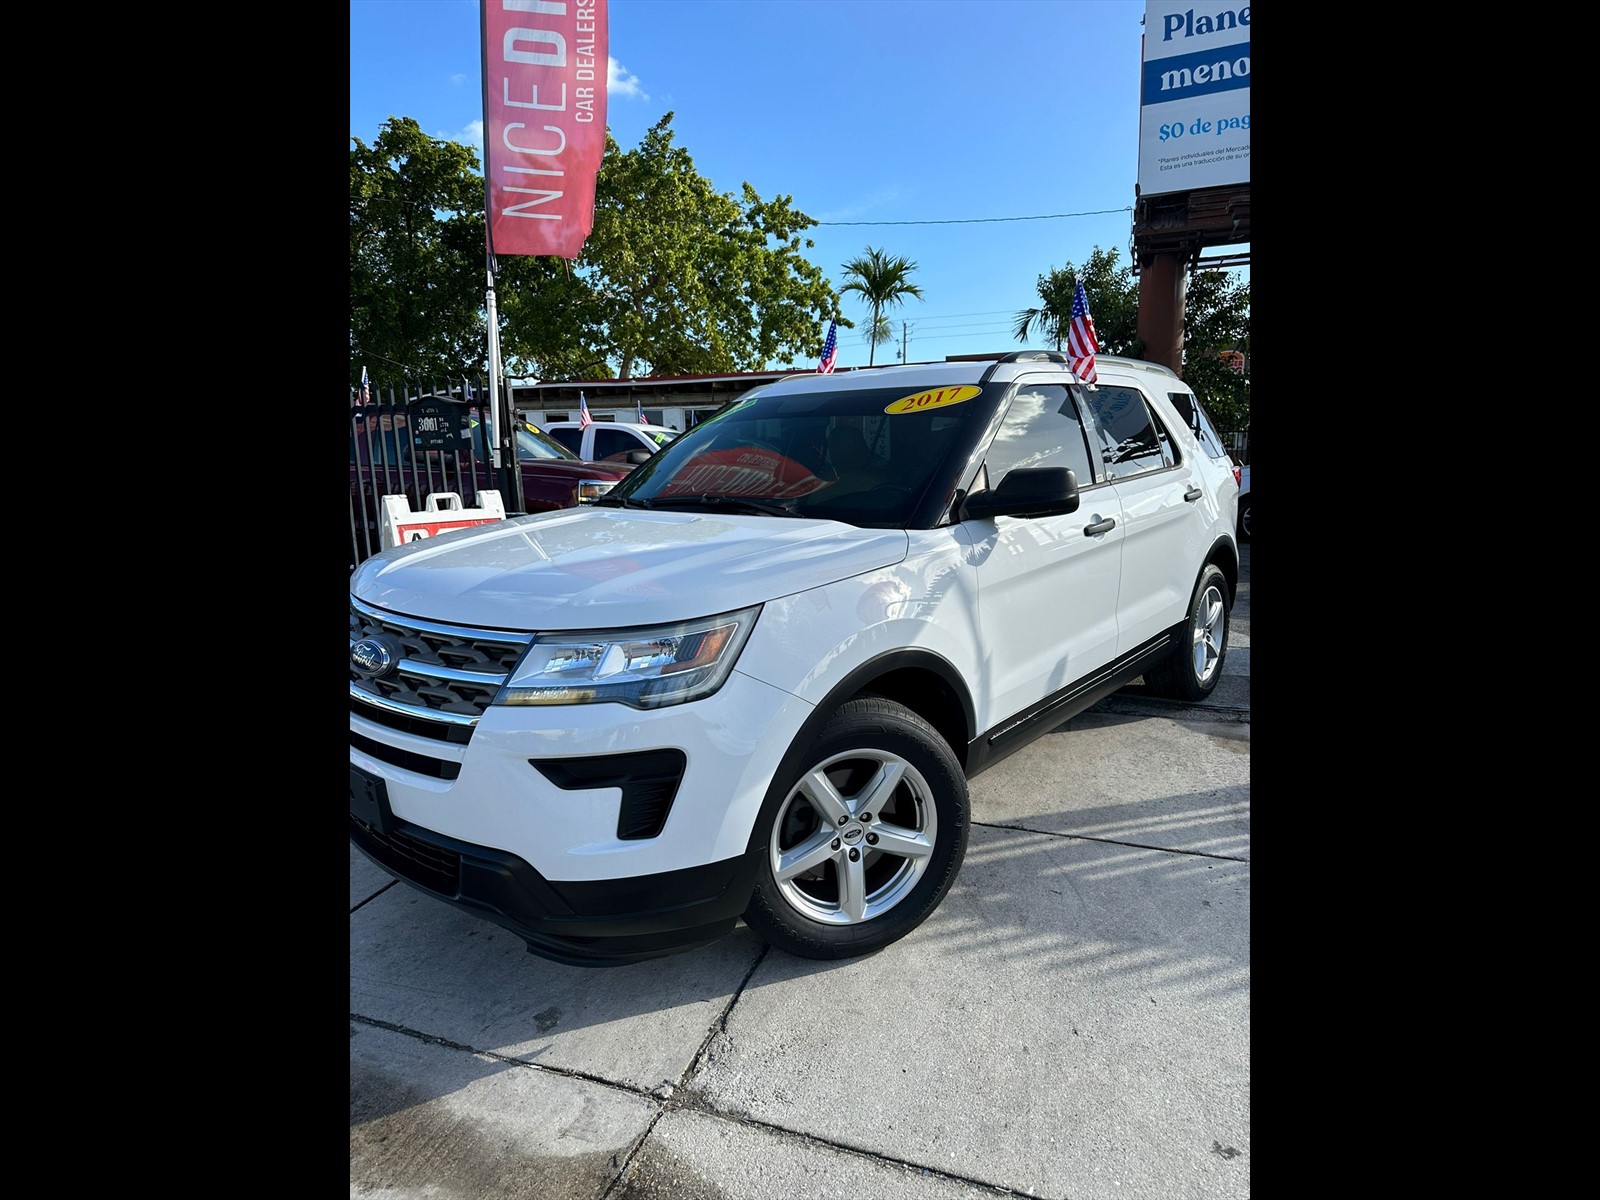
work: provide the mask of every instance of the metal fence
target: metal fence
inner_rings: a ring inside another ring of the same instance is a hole
[[[385,496],[405,496],[410,510],[422,510],[429,493],[455,493],[467,509],[481,507],[480,494],[486,490],[502,490],[483,435],[479,404],[489,393],[486,380],[459,379],[363,389],[350,388],[349,429],[350,496],[350,570],[381,549]]]

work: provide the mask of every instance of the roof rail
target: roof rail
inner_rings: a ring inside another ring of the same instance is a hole
[[[1060,364],[1068,364],[1069,360],[1066,354],[1058,351],[1028,350],[1022,350],[1009,353],[999,359],[1000,363],[1015,362],[1050,362]]]
[[[947,355],[944,362],[994,361],[998,363],[1017,362],[1049,362],[1068,365],[1070,361],[1067,355],[1059,351],[1021,350],[1022,351],[980,353],[974,354]]]
[[[1108,355],[1097,355],[1097,363],[1103,362],[1134,369],[1144,370],[1167,375],[1173,378],[1179,378],[1176,372],[1162,363],[1120,356]]]

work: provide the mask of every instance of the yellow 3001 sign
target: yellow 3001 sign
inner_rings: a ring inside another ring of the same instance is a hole
[[[894,401],[883,410],[887,414],[895,415],[913,412],[919,412],[934,408],[952,405],[963,402],[980,394],[981,387],[973,385],[964,385],[957,387],[947,387],[928,390]]]

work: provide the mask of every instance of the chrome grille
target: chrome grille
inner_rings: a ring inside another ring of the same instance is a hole
[[[413,716],[453,724],[474,724],[491,702],[533,638],[531,633],[481,630],[426,622],[385,612],[352,599],[350,603],[350,644],[383,633],[398,641],[404,650],[397,672],[379,680],[369,679],[350,667],[351,698],[379,708],[387,714]]]

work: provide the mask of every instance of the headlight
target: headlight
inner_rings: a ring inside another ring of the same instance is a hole
[[[610,491],[615,485],[616,481],[590,480],[582,480],[578,486],[577,497],[579,504],[591,504]]]
[[[554,705],[613,702],[646,709],[687,702],[713,694],[729,675],[761,611],[760,606],[678,624],[626,630],[559,632],[539,634],[494,701],[508,705]]]

